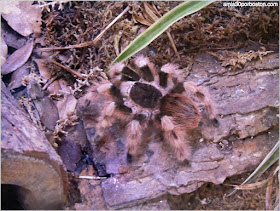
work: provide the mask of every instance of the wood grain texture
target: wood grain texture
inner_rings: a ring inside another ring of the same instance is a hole
[[[66,199],[66,189],[67,181],[64,167],[60,158],[50,144],[41,130],[35,126],[17,102],[11,95],[2,81],[1,94],[1,154],[2,176],[1,178],[2,184],[11,184],[18,185],[31,191],[35,199],[29,204],[30,209],[58,209],[62,207]]]

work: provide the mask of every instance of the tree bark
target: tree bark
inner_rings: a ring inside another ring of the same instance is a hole
[[[10,184],[19,186],[27,190],[30,194],[25,199],[26,208],[31,209],[61,209],[66,199],[66,191],[67,179],[65,170],[62,161],[46,138],[43,132],[36,126],[32,122],[27,115],[12,96],[2,81],[1,94],[1,140],[1,167],[1,177],[2,184]]]
[[[278,107],[279,101],[278,86],[278,53],[273,53],[246,64],[243,69],[234,71],[224,67],[212,56],[201,52],[194,59],[194,64],[191,72],[186,80],[207,86],[213,100],[216,104],[218,116],[219,126],[217,127],[207,123],[206,119],[202,119],[200,126],[188,135],[192,146],[192,157],[188,163],[178,162],[164,142],[159,140],[151,140],[143,151],[143,156],[137,161],[127,164],[126,155],[126,144],[121,127],[119,123],[110,128],[108,135],[103,138],[102,146],[96,146],[95,127],[95,120],[98,112],[102,107],[103,96],[97,97],[94,92],[90,92],[78,100],[78,108],[89,140],[92,145],[94,159],[105,166],[107,174],[114,175],[110,178],[103,180],[99,184],[89,181],[80,183],[80,190],[83,197],[83,204],[88,209],[96,208],[97,195],[102,203],[103,209],[115,209],[134,208],[151,203],[151,208],[153,203],[161,201],[161,197],[167,194],[178,195],[192,192],[199,188],[203,183],[210,182],[217,184],[223,183],[226,178],[246,172],[254,170],[278,141]],[[96,196],[94,201],[87,193],[87,189]],[[81,203],[76,205],[81,208]]]

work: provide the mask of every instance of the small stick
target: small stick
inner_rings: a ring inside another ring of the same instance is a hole
[[[104,177],[92,176],[79,176],[79,179],[85,179],[96,180],[105,179],[108,177]]]
[[[180,60],[180,57],[175,44],[173,39],[169,31],[166,31],[166,35],[167,34],[170,41],[173,49],[178,59]]]
[[[84,78],[83,77],[80,73],[75,71],[70,68],[63,65],[55,61],[51,60],[50,61],[50,62],[66,70],[72,74],[80,78]]]
[[[47,81],[42,89],[42,90],[46,90],[48,86],[58,78],[58,75],[55,75],[55,76],[51,78]]]
[[[70,45],[65,47],[59,47],[41,48],[35,49],[35,51],[40,52],[50,51],[61,50],[65,50],[75,48],[81,48],[86,47],[91,45],[95,45],[105,33],[110,27],[126,13],[130,8],[131,7],[127,6],[124,11],[117,16],[100,34],[92,41],[82,43],[74,45]]]

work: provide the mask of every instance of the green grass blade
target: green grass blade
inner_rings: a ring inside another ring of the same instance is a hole
[[[279,160],[279,140],[269,153],[257,168],[242,184],[246,184],[249,183],[255,179],[260,176],[272,165],[278,160]]]
[[[121,62],[130,57],[148,45],[155,39],[160,35],[174,23],[185,16],[193,13],[212,3],[213,1],[187,1],[179,5],[167,13],[163,16],[146,30],[142,33],[124,49],[124,50],[112,63]]]
[[[264,159],[261,163],[255,170],[242,184],[242,185],[247,184],[251,182],[255,179],[262,175],[266,170],[278,160],[279,160],[279,146],[280,142],[278,141],[271,151],[269,153]],[[229,196],[235,193],[237,191],[235,190],[228,195]]]

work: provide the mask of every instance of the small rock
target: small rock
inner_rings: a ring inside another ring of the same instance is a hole
[[[230,143],[228,141],[224,139],[222,142],[224,145],[228,145]]]

